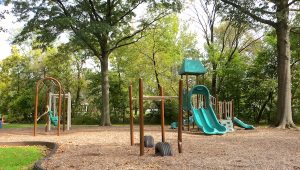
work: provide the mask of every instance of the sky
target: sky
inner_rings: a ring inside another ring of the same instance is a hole
[[[23,24],[16,22],[16,18],[14,16],[10,15],[6,15],[4,20],[0,20],[0,27],[2,27],[6,29],[8,31],[4,32],[0,32],[0,60],[4,59],[5,58],[10,55],[11,48],[10,43],[13,37],[17,32],[17,31],[21,29]],[[11,8],[11,6],[8,6],[0,5],[0,11],[6,10]],[[0,0],[0,4],[1,4],[1,0]]]

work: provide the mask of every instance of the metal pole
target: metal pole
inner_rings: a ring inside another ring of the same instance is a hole
[[[68,93],[68,97],[67,112],[67,130],[70,130],[71,124],[71,95],[69,91]]]
[[[66,121],[65,123],[66,115],[66,98],[65,93],[63,93],[62,102],[63,102],[62,105],[62,115],[63,129],[63,133],[65,130],[65,125]]]
[[[54,95],[53,98],[53,112],[54,116],[58,116],[57,103],[57,99]],[[53,89],[53,93],[55,93],[55,89]]]
[[[182,153],[182,124],[183,108],[183,93],[182,95],[183,91],[183,81],[184,80],[180,79],[179,84],[179,94],[178,98],[179,106],[178,123],[178,149],[179,153]]]
[[[50,95],[50,90],[51,90],[48,86],[46,96],[46,107],[48,103],[49,104],[50,99],[49,95],[50,97],[49,93]],[[48,130],[49,118],[50,120],[49,115],[48,113],[46,116],[46,121],[47,123],[45,128],[45,132],[49,131]],[[50,109],[50,105],[48,105],[48,111]]]
[[[48,101],[49,110],[52,110],[53,112],[52,106],[52,101],[53,101],[52,97],[53,99],[52,95],[53,95],[51,91],[49,94],[49,103]],[[47,118],[48,117],[47,123],[48,121],[47,126],[47,131],[50,131],[51,129],[51,122],[49,114],[48,114]]]
[[[56,79],[52,77],[46,77],[42,79],[37,82],[36,91],[35,109],[34,118],[34,137],[36,134],[37,122],[38,106],[38,99],[39,87],[40,83],[46,80],[50,80],[55,81],[56,85],[59,86],[59,103],[58,120],[58,127],[57,134],[59,137],[60,131],[60,121],[62,102],[62,97],[61,92],[62,94],[62,88],[60,82]],[[50,94],[49,103],[51,102],[51,96]],[[49,106],[50,108],[52,107],[50,106]]]
[[[132,113],[133,108],[132,105],[133,107],[132,96],[132,85],[130,85],[129,88],[129,100],[130,116],[130,132],[131,146],[134,144],[134,140],[133,125],[133,111]]]
[[[35,106],[34,121],[34,136],[36,136],[37,121],[38,107],[38,101],[39,89],[39,85],[41,81],[38,81],[36,87],[36,91],[35,102]]]
[[[162,142],[165,142],[165,132],[164,123],[165,125],[164,116],[164,98],[162,98],[161,101],[161,130],[162,138]],[[160,96],[163,96],[164,94],[163,88],[164,87],[160,86]]]
[[[57,134],[59,137],[60,133],[60,123],[62,108],[62,94],[61,96],[62,90],[61,85],[59,81],[56,80],[59,87],[59,104],[58,108],[59,106],[58,113],[58,123]]]
[[[140,156],[143,156],[144,154],[144,117],[143,113],[144,115],[143,106],[143,82],[141,78],[139,80],[139,107],[140,113],[139,117],[140,121],[139,119],[140,131]]]

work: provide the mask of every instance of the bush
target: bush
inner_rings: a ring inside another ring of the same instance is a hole
[[[173,100],[167,100],[165,103],[165,124],[170,124],[172,122],[177,121],[178,117],[178,106],[177,101]],[[144,121],[149,124],[160,124],[161,122],[161,113],[160,106],[157,107],[160,109],[156,110],[153,109],[150,113],[146,114],[145,115]]]
[[[100,124],[99,119],[99,115],[98,115],[91,113],[87,113],[83,115],[79,115],[74,118],[72,118],[72,124],[77,125],[98,125]]]

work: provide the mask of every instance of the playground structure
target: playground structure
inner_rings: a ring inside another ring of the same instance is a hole
[[[184,92],[183,93],[183,108],[186,113],[187,119],[187,130],[190,131],[190,118],[189,120],[191,108],[189,108],[188,103],[189,99],[187,94],[189,90],[189,75],[196,76],[196,80],[195,84],[200,84],[200,77],[201,75],[203,79],[204,78],[204,74],[208,71],[207,70],[200,61],[201,60],[196,60],[184,59],[180,70],[179,71],[179,75],[181,75],[181,79],[183,79],[184,74],[185,75],[186,81],[186,88]],[[196,107],[199,107],[200,105],[200,95],[197,95],[196,99],[193,101],[196,101]]]
[[[144,112],[143,101],[146,100],[152,100],[161,101],[161,133],[162,137],[161,138],[161,142],[160,142],[156,145],[155,150],[159,150],[163,147],[168,149],[163,149],[159,152],[166,152],[161,154],[163,155],[161,156],[170,155],[171,155],[171,149],[169,144],[165,142],[164,110],[164,104],[165,100],[170,99],[177,99],[179,104],[178,125],[179,126],[178,131],[178,152],[182,154],[182,106],[183,108],[182,93],[183,82],[181,79],[179,82],[179,95],[177,96],[164,96],[163,86],[160,86],[160,96],[145,96],[143,93],[143,82],[141,78],[139,80],[139,117],[140,139],[140,156],[144,155],[145,140],[144,131]],[[130,117],[130,137],[131,145],[135,144],[134,143],[133,122],[133,114],[132,110],[133,106],[133,102],[136,98],[132,98],[132,85],[130,85],[129,88],[129,95]]]
[[[242,128],[247,129],[253,129],[255,128],[251,125],[249,125],[247,124],[235,117],[234,110],[234,102],[233,100],[227,101],[220,101],[218,100],[218,96],[216,97],[210,95],[210,101],[213,109],[220,123],[227,128],[227,132],[233,132],[234,130],[234,126],[232,125],[236,125]],[[199,101],[195,100],[195,98],[191,98],[193,104],[195,107],[195,103],[199,103],[198,105],[198,109],[200,107],[206,108],[207,106],[205,105],[207,105],[205,101],[206,100],[204,96],[203,95],[199,95]]]
[[[199,76],[202,75],[203,77],[207,70],[199,60],[189,59],[184,59],[183,63],[179,72],[182,79],[185,74],[186,78],[186,89],[184,93],[184,102],[183,107],[186,114],[186,123],[189,131],[190,124],[190,120],[193,120],[193,129],[195,122],[199,128],[203,130],[205,134],[222,134],[234,131],[233,124],[246,129],[253,129],[254,127],[243,122],[235,117],[234,112],[234,104],[233,100],[228,102],[224,101],[219,101],[218,97],[211,96],[208,90],[205,86],[199,88]],[[196,75],[196,85],[189,90],[189,75]],[[218,132],[217,128],[220,128],[220,125],[226,127],[227,131]],[[209,129],[202,126],[207,125],[211,128],[215,128],[214,132],[210,131],[213,129],[206,131],[202,128]],[[193,114],[193,119],[190,119],[190,112],[194,113]],[[194,97],[193,93],[197,95]],[[197,91],[197,85],[199,89]],[[219,119],[215,119],[216,116]]]
[[[212,135],[217,134],[223,134],[227,132],[227,128],[219,123],[219,122],[214,111],[211,103],[210,98],[209,90],[205,86],[201,85],[196,85],[198,86],[194,86],[189,92],[188,95],[189,102],[188,100],[188,105],[191,105],[186,108],[189,108],[193,114],[193,119],[197,126],[206,134]],[[199,95],[203,95],[205,100],[205,106],[204,104],[198,105],[201,107],[194,106],[192,101],[191,99],[193,94]]]
[[[62,96],[63,96],[63,100],[65,99],[67,100],[66,117],[67,115],[67,130],[70,130],[71,124],[71,96],[70,92],[66,93],[63,93]],[[51,92],[49,94],[49,105],[47,105],[51,107],[49,109],[50,111],[54,110],[53,111],[57,110],[56,105],[57,107],[57,103],[56,102],[59,97],[59,94],[55,94]],[[48,131],[52,130],[51,129],[51,119],[48,119],[48,125],[47,123]],[[65,129],[64,126],[63,129]],[[64,102],[63,105],[65,104]],[[64,90],[62,91],[64,92]],[[64,114],[63,115],[64,117]]]
[[[178,149],[179,153],[182,153],[182,132],[186,121],[187,129],[190,132],[190,123],[193,123],[193,129],[195,123],[206,135],[220,135],[234,131],[233,123],[245,129],[254,129],[253,125],[249,125],[234,117],[234,105],[233,100],[228,102],[224,101],[219,101],[218,97],[211,96],[207,87],[203,85],[196,85],[189,90],[189,75],[196,75],[196,84],[199,84],[199,76],[202,75],[203,77],[207,70],[199,60],[195,60],[185,59],[179,72],[181,79],[179,82],[179,89],[178,96],[164,96],[162,87],[160,85],[160,96],[144,96],[143,91],[143,82],[141,78],[139,81],[139,116],[140,138],[140,156],[144,155],[144,117],[143,100],[156,100],[161,101],[161,128],[162,142],[165,142],[164,125],[164,100],[176,98],[178,99],[179,107],[178,122],[174,122],[171,124],[171,128],[178,125]],[[137,98],[132,98],[132,84],[129,88],[130,123],[130,135],[131,145],[134,145],[133,128],[133,100]],[[183,75],[186,75],[186,87],[185,92],[183,89]],[[185,111],[187,116],[184,120],[183,111]]]
[[[57,133],[58,137],[60,134],[61,124],[61,120],[62,118],[63,126],[63,132],[65,129],[65,116],[67,116],[67,130],[69,130],[71,126],[71,94],[69,93],[65,93],[65,92],[62,87],[60,82],[56,79],[52,77],[45,77],[37,82],[36,87],[35,105],[34,122],[34,131],[33,133],[35,137],[36,135],[37,127],[37,123],[40,118],[46,115],[47,115],[47,125],[45,129],[45,131],[50,131],[51,129],[51,124],[53,124],[56,128],[57,126]],[[47,88],[46,93],[46,102],[47,104],[45,108],[46,108],[44,113],[38,117],[39,108],[39,93],[41,89],[44,86],[48,87]],[[52,86],[48,86],[45,82],[45,81],[50,81]],[[57,104],[57,98],[58,100],[58,107]],[[56,91],[58,93],[55,93],[55,89]],[[66,108],[66,104],[67,102],[67,106]]]

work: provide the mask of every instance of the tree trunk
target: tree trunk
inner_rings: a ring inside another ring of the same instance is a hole
[[[212,80],[212,86],[211,84],[212,88],[212,95],[216,97],[217,91],[217,65],[214,61],[212,64],[212,69],[213,69],[212,73],[213,71]]]
[[[73,117],[76,117],[78,115],[80,103],[80,99],[81,87],[81,82],[80,84],[81,80],[81,70],[80,72],[78,68],[77,71],[78,71],[77,76],[77,86],[76,93],[75,104],[74,109],[75,113],[74,111],[75,114],[73,114]]]
[[[289,38],[290,28],[288,24],[288,17],[289,13],[288,8],[288,4],[287,6],[288,0],[278,2],[277,17],[278,21],[276,29],[277,41],[277,47],[278,59],[277,57],[278,66],[277,70],[278,76],[278,90],[277,113],[277,117],[276,126],[282,128],[296,127],[294,123],[292,118],[291,99],[291,81],[290,60],[291,56],[290,51],[290,42]]]
[[[108,58],[109,54],[105,52],[103,52],[102,56],[101,67],[101,71],[102,89],[102,103],[101,124],[99,125],[104,126],[111,126],[110,116],[109,109],[109,88],[108,65]]]
[[[265,109],[269,101],[271,100],[272,96],[272,92],[269,92],[268,98],[265,100],[262,106],[259,111],[258,115],[255,122],[257,123],[255,124],[259,124],[260,121],[262,116],[263,112]]]
[[[152,62],[153,64],[155,77],[157,85],[158,91],[160,90],[160,83],[158,75],[159,76],[158,74],[156,62],[155,57],[155,52],[153,52],[152,57]]]

